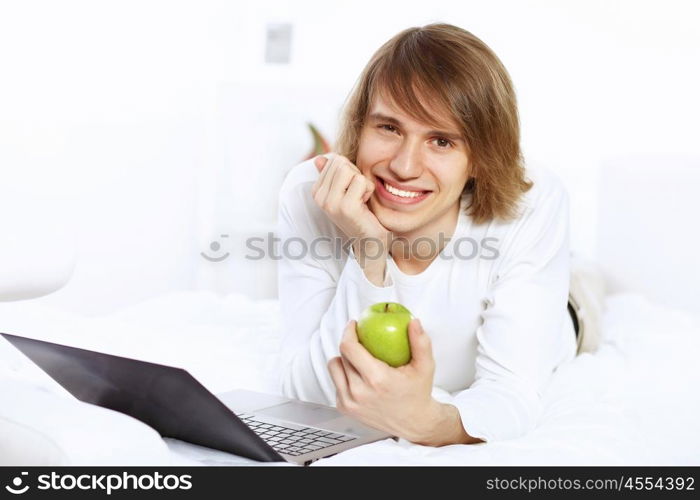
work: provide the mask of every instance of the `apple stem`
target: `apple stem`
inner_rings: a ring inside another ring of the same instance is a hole
[[[385,305],[385,312],[388,312],[389,308],[389,304],[387,302]]]

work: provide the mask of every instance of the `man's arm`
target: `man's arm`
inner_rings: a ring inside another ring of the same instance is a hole
[[[458,409],[453,405],[439,402],[434,400],[434,404],[430,411],[426,420],[425,431],[422,435],[417,435],[409,440],[415,443],[426,446],[432,446],[436,447],[455,444],[472,444],[483,443],[484,440],[469,435],[464,429]]]
[[[560,182],[543,182],[540,195],[506,237],[506,241],[513,238],[497,270],[497,278],[486,295],[481,325],[476,329],[477,351],[475,381],[470,387],[453,396],[450,401],[459,411],[464,428],[490,442],[522,436],[535,428],[543,411],[541,392],[557,366],[569,355],[566,351],[567,344],[575,349],[575,338],[561,338],[564,322],[570,321],[566,309],[570,273],[569,250],[569,202],[568,195]]]
[[[332,405],[335,401],[335,390],[326,367],[328,360],[337,355],[343,328],[351,318],[356,318],[370,303],[396,300],[394,287],[390,285],[378,286],[371,282],[351,254],[343,263],[340,255],[334,255],[336,245],[329,245],[330,259],[316,258],[309,252],[294,258],[283,255],[278,268],[279,297],[283,328],[282,335],[280,374],[281,391],[286,396],[303,400]],[[315,239],[325,235],[333,236],[328,219],[311,197],[310,182],[316,178],[315,168],[310,162],[294,167],[280,193],[277,234],[282,242],[292,239],[302,239],[308,248]]]

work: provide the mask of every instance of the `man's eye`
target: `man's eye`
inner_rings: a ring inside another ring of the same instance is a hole
[[[438,144],[440,148],[447,148],[448,146],[452,146],[452,142],[450,140],[443,138],[437,138],[434,140],[438,141]]]
[[[438,141],[438,145],[440,149],[447,149],[453,146],[453,142],[448,139],[438,137],[433,140]],[[377,127],[392,133],[398,132],[396,128],[392,125],[388,124],[382,124]]]

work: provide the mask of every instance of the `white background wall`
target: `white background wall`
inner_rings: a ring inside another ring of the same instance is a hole
[[[695,2],[585,1],[308,1],[225,2],[220,0],[175,1],[0,1],[0,196],[4,201],[0,222],[33,213],[30,229],[35,234],[50,234],[36,218],[62,230],[45,242],[46,259],[50,259],[57,238],[73,241],[78,255],[72,280],[63,289],[41,300],[88,314],[106,312],[170,290],[199,288],[264,297],[274,295],[274,261],[250,262],[242,258],[244,236],[263,235],[275,225],[276,193],[285,171],[307,153],[311,144],[304,123],[313,121],[332,137],[341,105],[367,60],[384,41],[406,27],[440,20],[467,28],[494,49],[511,73],[519,97],[524,149],[528,161],[554,169],[566,183],[572,199],[572,245],[583,257],[596,258],[598,250],[598,182],[610,157],[622,154],[698,153],[700,35],[696,27],[699,12]],[[264,63],[265,25],[274,21],[293,24],[291,63],[286,65]],[[215,240],[234,255],[220,263],[207,262],[199,255]]]

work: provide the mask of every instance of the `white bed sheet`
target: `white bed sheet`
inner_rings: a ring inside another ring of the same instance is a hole
[[[544,396],[545,412],[539,427],[527,436],[506,442],[433,448],[389,440],[366,445],[320,461],[313,465],[655,465],[700,464],[700,436],[696,424],[700,411],[700,364],[696,359],[700,349],[700,322],[696,316],[655,304],[636,294],[619,294],[608,297],[604,319],[604,345],[595,355],[584,354],[554,374]],[[238,387],[274,393],[280,329],[278,302],[270,300],[252,301],[241,295],[220,297],[210,292],[181,292],[162,296],[107,316],[86,318],[30,301],[0,304],[0,331],[58,342],[185,368],[213,392],[218,394]],[[162,454],[153,453],[155,443],[132,443],[130,453],[112,457],[113,463],[167,465],[220,465],[253,464],[247,459],[165,438]],[[33,385],[67,400],[73,398],[4,340],[0,342],[0,380]],[[76,453],[63,454],[62,464],[89,463],[92,447],[100,446],[92,435],[79,436],[74,429],[70,435]],[[49,410],[43,415],[26,416],[27,421],[36,422],[51,418]],[[81,415],[81,403],[74,400],[77,420]]]

